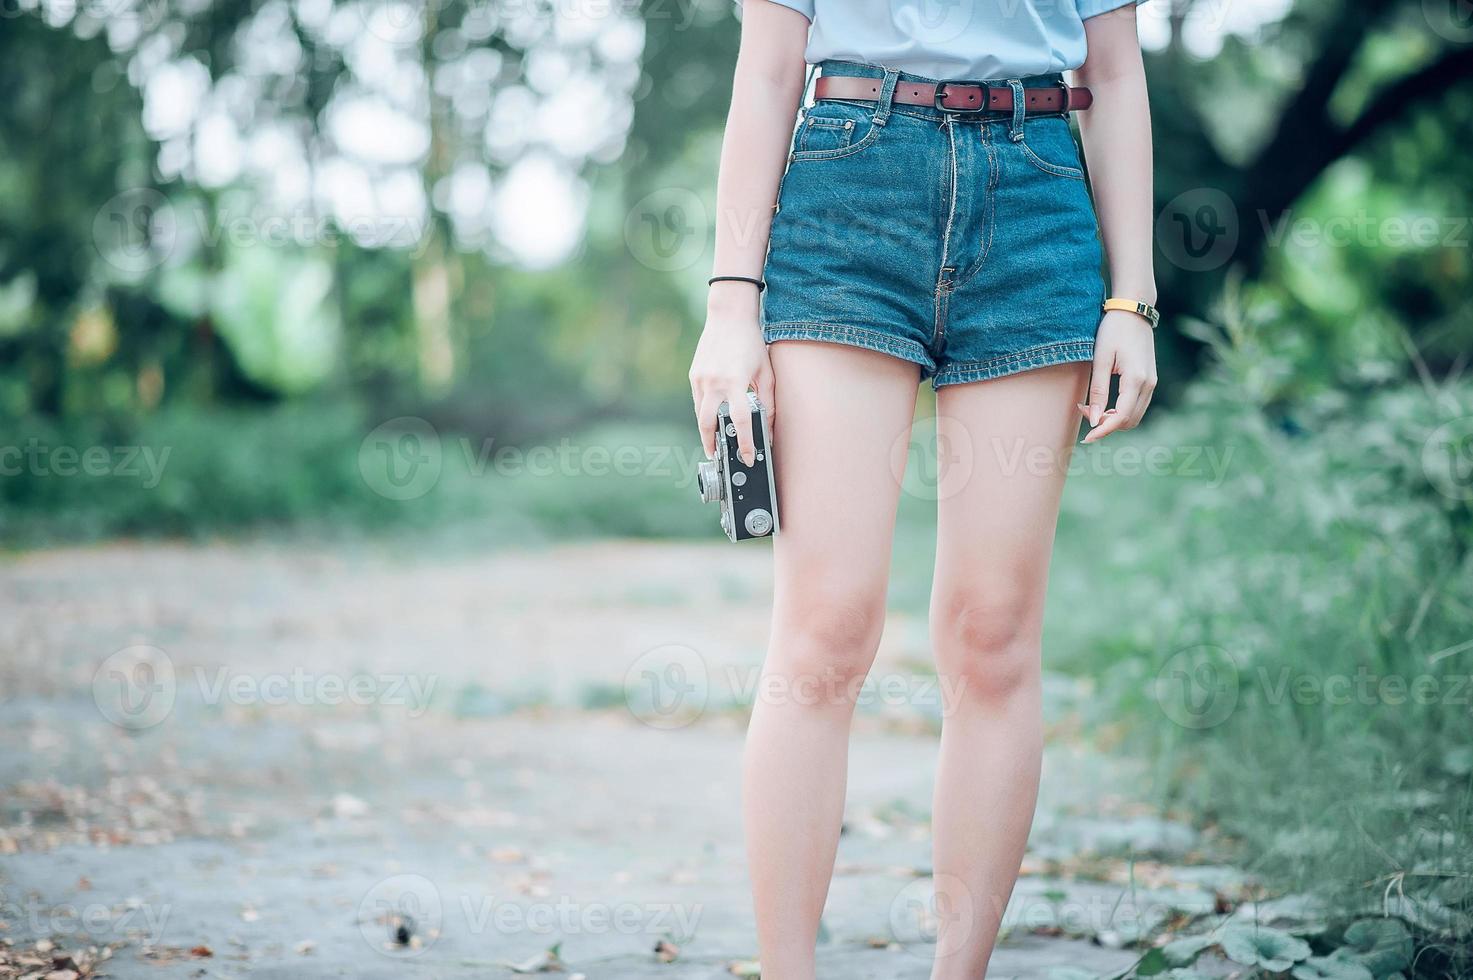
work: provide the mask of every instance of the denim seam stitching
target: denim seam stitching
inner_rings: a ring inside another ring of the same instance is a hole
[[[958,362],[949,364],[937,372],[937,382],[941,384],[990,379],[1025,370],[1088,359],[1093,354],[1094,340],[1077,340],[1044,345],[982,361]]]
[[[836,336],[864,342],[857,345],[879,352],[911,360],[925,367],[931,367],[931,360],[923,345],[907,338],[899,338],[876,329],[814,321],[782,321],[777,323],[764,325],[763,332],[765,338],[778,339],[823,339]],[[807,333],[814,336],[800,336]]]
[[[906,355],[915,354],[928,357],[926,346],[907,337],[898,337],[872,327],[859,327],[836,323],[823,323],[817,320],[783,320],[763,326],[763,335],[777,335],[781,333],[820,333],[827,336],[851,336],[874,343],[873,349],[884,354]],[[802,337],[786,337],[792,341]]]
[[[1084,180],[1084,173],[1082,169],[1067,167],[1051,163],[1041,158],[1028,144],[1026,138],[1018,144],[1023,148],[1025,157],[1037,168],[1046,173],[1068,179]]]
[[[790,154],[789,162],[818,161],[841,159],[854,155],[876,142],[885,127],[872,123],[868,132],[858,141],[837,149],[827,150],[797,150]]]
[[[980,272],[993,244],[996,223],[994,219],[996,211],[995,200],[995,193],[1000,181],[1000,168],[995,146],[984,128],[979,136],[987,152],[990,171],[982,209],[982,218],[987,230],[987,238],[978,257],[971,267],[957,280],[956,287],[960,288],[970,281]]]
[[[948,139],[950,169],[948,186],[949,206],[947,220],[942,240],[942,253],[933,298],[934,319],[931,347],[937,351],[941,349],[945,336],[945,321],[948,305],[948,296],[952,281],[946,273],[950,260],[950,240],[955,221],[958,193],[958,164],[953,120],[948,116],[944,124]],[[948,173],[943,170],[943,182],[948,181]]]
[[[845,150],[853,145],[852,126],[837,125],[824,121],[817,117],[810,116],[806,119],[799,135],[797,153],[819,153]],[[847,138],[840,146],[821,150],[807,150],[807,142],[814,129],[825,129],[848,133]]]

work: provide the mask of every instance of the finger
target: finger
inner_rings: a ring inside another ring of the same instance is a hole
[[[769,425],[771,425],[776,415],[775,386],[775,378],[770,366],[765,366],[759,371],[755,381],[755,385],[759,402],[765,412]]]
[[[1129,429],[1138,398],[1142,387],[1142,380],[1133,376],[1122,380],[1114,408],[1107,411],[1103,417],[1100,425],[1091,430],[1082,441],[1086,444],[1096,442],[1114,432]]]
[[[1092,428],[1100,425],[1103,415],[1107,408],[1111,376],[1113,367],[1113,354],[1105,351],[1099,351],[1093,363],[1089,391],[1087,401],[1089,422]]]
[[[755,463],[755,448],[752,429],[752,417],[746,389],[738,393],[730,393],[727,399],[729,403],[731,420],[736,429],[739,456],[748,467]]]
[[[1138,411],[1140,400],[1145,384],[1144,376],[1136,374],[1122,375],[1115,403],[1116,412],[1124,417],[1121,429],[1132,429],[1138,419]]]
[[[1090,444],[1098,441],[1113,433],[1122,429],[1126,421],[1126,417],[1116,409],[1107,409],[1101,418],[1101,423],[1096,427],[1090,430],[1082,440],[1083,444]]]
[[[1140,397],[1144,384],[1144,378],[1137,375],[1122,375],[1115,402],[1115,411],[1119,418],[1118,430],[1127,430],[1133,427]]]
[[[1155,385],[1148,380],[1143,387],[1139,397],[1130,427],[1135,428],[1141,424],[1154,394]]]
[[[703,394],[696,410],[698,425],[703,449],[707,459],[713,459],[715,455],[715,430],[717,418],[717,398],[708,394]]]

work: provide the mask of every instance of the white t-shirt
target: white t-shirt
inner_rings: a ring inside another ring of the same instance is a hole
[[[1001,80],[1073,70],[1084,63],[1087,50],[1083,21],[1138,0],[770,0],[802,13],[811,23],[806,60],[813,65],[832,58],[891,68],[913,75],[942,80]]]

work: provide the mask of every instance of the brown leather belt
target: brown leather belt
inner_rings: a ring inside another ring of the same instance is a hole
[[[987,111],[1012,112],[1014,107],[1012,88],[1005,86],[988,85],[980,82],[942,82],[934,84],[897,81],[892,102],[899,104],[932,107],[948,113],[963,113]],[[1054,114],[1089,109],[1094,99],[1088,88],[1060,85],[1056,87],[1025,88],[1025,114]],[[819,77],[815,85],[815,98],[861,101],[878,101],[884,80],[880,78],[835,75]]]

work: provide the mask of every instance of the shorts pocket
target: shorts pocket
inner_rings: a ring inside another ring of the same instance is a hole
[[[1079,150],[1068,121],[1062,117],[1046,117],[1025,123],[1024,139],[1018,144],[1029,163],[1037,169],[1045,173],[1070,179],[1083,180],[1084,176]]]
[[[874,124],[874,107],[845,102],[824,100],[814,104],[807,112],[795,136],[791,157],[792,161],[835,159],[852,155],[861,151],[876,140],[883,128]]]

